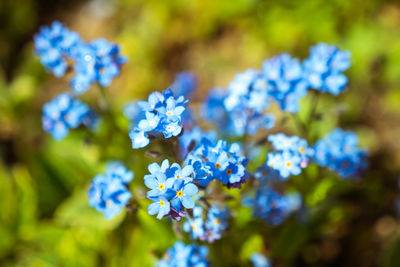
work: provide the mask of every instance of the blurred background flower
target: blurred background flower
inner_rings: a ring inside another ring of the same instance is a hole
[[[300,208],[284,223],[268,227],[262,220],[253,220],[251,207],[228,206],[235,216],[230,225],[226,236],[210,245],[208,256],[215,266],[252,266],[251,259],[254,252],[267,256],[270,266],[400,266],[400,222],[397,216],[396,201],[400,195],[397,183],[400,170],[400,5],[397,1],[361,0],[350,1],[344,0],[263,1],[253,0],[173,0],[169,1],[111,0],[56,0],[1,0],[0,5],[0,208],[0,266],[152,266],[176,241],[175,234],[167,220],[160,221],[147,214],[143,176],[148,173],[145,167],[153,160],[143,157],[140,151],[132,150],[128,135],[124,138],[111,135],[101,122],[98,126],[100,146],[92,145],[93,135],[90,130],[72,131],[59,143],[41,129],[42,106],[69,88],[69,81],[74,77],[60,64],[58,72],[65,73],[65,78],[58,79],[47,73],[34,53],[34,34],[57,19],[87,42],[104,37],[111,43],[119,43],[121,54],[129,58],[106,91],[113,106],[109,107],[117,117],[112,130],[130,127],[130,121],[123,116],[122,107],[130,101],[145,100],[152,91],[161,91],[171,84],[180,83],[184,86],[199,86],[189,101],[195,105],[206,99],[211,88],[227,87],[237,73],[252,68],[260,69],[265,59],[284,53],[303,59],[309,55],[309,47],[322,42],[337,45],[340,49],[351,53],[351,67],[345,72],[349,80],[347,90],[336,97],[326,94],[320,97],[309,142],[313,143],[330,132],[337,126],[355,131],[359,139],[359,146],[369,150],[370,171],[359,181],[340,180],[327,170],[321,180],[306,179],[318,170],[310,166],[292,180],[292,186],[307,196],[301,203],[316,208],[311,215]],[[109,220],[88,205],[87,191],[94,176],[103,172],[109,159],[122,160],[128,169],[135,172],[135,177],[129,188],[144,199]],[[108,106],[98,98],[99,91],[89,89],[81,99],[101,113]],[[308,116],[313,95],[309,94],[300,101],[300,119]],[[182,76],[178,79],[176,75],[183,71],[194,73],[196,78]],[[240,190],[231,190],[231,198],[240,199]],[[277,115],[275,132],[280,130],[282,118]],[[341,85],[335,84],[336,90],[342,90]]]

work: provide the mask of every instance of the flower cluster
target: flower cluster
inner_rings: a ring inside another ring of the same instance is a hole
[[[118,45],[109,42],[102,38],[100,39],[94,40],[87,44],[84,44],[79,47],[77,54],[78,55],[75,62],[74,69],[76,73],[75,77],[71,80],[71,87],[74,93],[81,94],[85,92],[90,88],[91,84],[97,82],[102,86],[109,86],[114,78],[118,76],[120,72],[120,68],[122,64],[126,63],[126,58],[120,55],[120,49]]]
[[[222,127],[225,132],[240,136],[246,133],[253,135],[260,128],[270,129],[274,126],[275,118],[272,114],[265,113],[269,106],[270,100],[277,102],[282,110],[292,113],[297,113],[300,107],[299,102],[307,93],[308,89],[312,88],[337,95],[344,89],[347,83],[347,78],[343,73],[350,65],[350,52],[342,51],[335,46],[330,46],[326,44],[319,44],[310,48],[310,57],[301,62],[287,54],[282,54],[270,59],[265,60],[261,70],[250,69],[237,74],[232,82],[228,85],[227,92],[218,89],[212,90],[202,106],[201,111],[203,117]]]
[[[212,180],[217,179],[224,185],[231,187],[236,187],[240,188],[242,183],[245,183],[248,176],[245,168],[247,164],[247,159],[242,154],[241,147],[238,143],[234,143],[229,146],[226,140],[218,140],[214,146],[211,141],[206,138],[203,138],[197,147],[187,155],[184,165],[194,166],[193,167],[195,174],[194,180],[201,186],[207,186]]]
[[[190,209],[194,208],[194,201],[191,197],[197,193],[198,189],[196,185],[192,183],[193,179],[193,168],[190,166],[186,166],[182,168],[179,164],[175,163],[170,165],[168,160],[166,158],[161,165],[154,163],[150,164],[148,167],[150,174],[144,176],[144,181],[146,186],[150,189],[146,196],[154,202],[148,206],[148,214],[153,215],[158,214],[156,218],[160,219],[169,215],[174,219],[179,220],[185,213],[183,208]]]
[[[336,172],[343,177],[352,177],[360,175],[365,170],[367,166],[366,160],[367,152],[358,148],[358,140],[357,135],[350,131],[343,131],[342,129],[336,128],[330,133],[316,143],[314,147],[315,153],[314,160],[319,166],[327,167],[331,170]]]
[[[310,56],[304,62],[304,75],[310,87],[321,91],[322,92],[327,92],[334,95],[337,95],[343,91],[347,84],[348,80],[346,76],[342,72],[346,70],[350,67],[351,63],[350,61],[351,55],[349,51],[341,51],[335,46],[321,43],[310,48]]]
[[[199,239],[203,241],[214,242],[222,237],[222,232],[226,230],[228,225],[227,222],[229,215],[227,208],[222,209],[216,206],[211,206],[208,210],[206,220],[203,219],[203,208],[200,206],[195,206],[193,210],[193,218],[188,217],[188,219],[183,225],[184,231],[190,233],[191,239]]]
[[[199,246],[191,244],[185,245],[182,241],[177,241],[172,247],[168,249],[166,254],[163,259],[158,261],[157,264],[158,267],[205,267],[209,266],[209,263],[206,257],[207,257],[209,252],[207,247],[203,246]]]
[[[87,105],[75,99],[68,93],[64,93],[59,95],[51,101],[47,103],[43,107],[42,124],[44,130],[52,135],[55,140],[60,140],[67,136],[70,128],[77,128],[79,125],[84,124],[88,127],[92,127],[96,123],[97,117],[89,108]]]
[[[271,59],[264,61],[262,70],[263,76],[267,85],[267,89],[269,94],[274,100],[278,102],[282,110],[293,113],[297,113],[299,110],[299,102],[307,93],[308,84],[303,78],[303,71],[302,66],[298,59],[294,59],[288,54],[282,54]]]
[[[76,57],[77,49],[81,43],[81,39],[77,33],[70,31],[59,22],[55,20],[50,27],[43,27],[39,33],[35,35],[34,41],[35,47],[35,52],[40,58],[42,64],[57,77],[63,76],[68,67],[67,59],[74,58]]]
[[[282,223],[291,213],[299,209],[301,204],[301,200],[300,196],[296,193],[289,194],[287,195],[283,195],[275,191],[269,186],[263,186],[256,190],[255,198],[247,202],[252,205],[254,214],[256,217],[260,218],[269,224],[274,225],[278,225]]]
[[[178,136],[182,130],[182,116],[181,116],[185,109],[184,104],[188,103],[182,96],[175,98],[171,89],[167,89],[161,93],[159,92],[155,92],[150,94],[147,101],[140,101],[137,103],[140,107],[143,114],[144,112],[144,118],[140,120],[136,128],[132,129],[129,135],[131,139],[133,148],[135,149],[144,147],[148,145],[150,141],[150,137],[159,137],[162,133],[166,139],[174,136]]]
[[[248,161],[266,156],[260,141],[245,144],[245,157],[240,143],[231,143],[217,138],[217,132],[204,132],[196,125],[195,114],[186,104],[197,87],[197,79],[192,73],[182,72],[177,75],[170,88],[162,92],[152,92],[146,101],[129,102],[122,112],[131,121],[129,135],[134,149],[146,147],[152,139],[159,138],[173,150],[176,163],[171,163],[165,158],[160,165],[155,162],[148,165],[149,174],[144,176],[144,183],[148,190],[145,196],[152,201],[147,208],[147,213],[161,219],[167,216],[179,222],[183,216],[187,219],[182,226],[192,239],[210,242],[220,239],[228,227],[229,211],[221,200],[229,199],[228,195],[207,198],[207,194],[218,192],[218,184],[208,185],[215,179],[228,188],[239,188],[251,177],[246,168]],[[254,135],[261,129],[272,129],[275,123],[275,116],[269,113],[271,102],[276,102],[282,111],[293,113],[299,112],[300,102],[310,88],[336,95],[343,91],[347,84],[347,77],[342,73],[350,67],[350,53],[325,44],[318,44],[310,49],[310,56],[302,62],[288,54],[282,54],[264,61],[261,70],[250,69],[236,74],[225,90],[213,89],[199,110],[202,117],[218,125],[219,131],[229,136],[245,136],[239,140],[247,141],[248,135]],[[302,199],[297,193],[285,194],[283,185],[288,177],[299,174],[312,162],[335,171],[342,177],[356,176],[366,168],[366,152],[357,148],[358,140],[354,133],[336,129],[311,147],[306,140],[296,136],[288,136],[282,133],[270,134],[267,138],[273,149],[267,153],[267,161],[253,173],[255,180],[248,186],[256,185],[247,202],[252,206],[254,215],[272,225],[279,225],[302,206]],[[49,27],[44,27],[35,38],[35,50],[43,65],[58,77],[73,69],[75,73],[70,85],[75,95],[84,93],[96,82],[103,86],[109,86],[126,60],[120,53],[119,47],[102,38],[86,43],[75,33],[56,22]],[[88,191],[89,205],[102,212],[107,219],[111,219],[122,211],[132,196],[127,184],[133,179],[134,174],[117,161],[107,164],[106,173],[95,176]],[[95,124],[97,116],[87,105],[74,98],[65,92],[43,106],[43,128],[57,140],[64,138],[71,129],[83,124],[91,128]],[[161,267],[185,266],[202,267],[209,265],[207,248],[177,242],[167,252],[165,257],[156,264]],[[270,267],[269,259],[256,252],[250,257],[255,267]],[[162,151],[149,151],[149,155],[156,157],[164,155]],[[208,205],[204,206],[194,205],[199,199]],[[274,183],[280,183],[279,191],[275,190]]]
[[[274,125],[275,121],[275,116],[271,114],[264,114],[264,110],[269,107],[269,99],[266,84],[259,72],[251,69],[244,72],[236,74],[235,78],[228,86],[228,94],[223,103],[233,123],[233,128],[238,136],[247,133],[253,135],[257,132],[259,128],[271,129]]]
[[[185,131],[179,138],[180,144],[180,153],[183,158],[185,158],[188,153],[189,152],[193,150],[201,141],[204,138],[213,142],[215,141],[217,136],[216,132],[212,131],[204,132],[197,126],[194,127],[194,128],[189,131]]]
[[[126,185],[134,179],[134,172],[127,170],[120,162],[111,162],[107,165],[105,174],[96,175],[88,191],[89,205],[97,209],[97,211],[102,212],[107,219],[111,219],[122,211],[122,208],[126,206],[132,195]]]
[[[104,39],[98,39],[86,44],[77,33],[70,31],[59,22],[55,22],[49,27],[43,27],[35,37],[35,52],[40,57],[41,63],[57,77],[62,77],[69,67],[68,62],[72,62],[76,74],[71,81],[71,85],[72,91],[76,94],[81,94],[88,90],[92,83],[97,82],[102,86],[109,86],[113,78],[119,75],[121,65],[126,62],[126,58],[120,55],[119,46],[108,42]]]
[[[267,160],[266,164],[271,168],[277,170],[282,178],[287,178],[291,175],[297,175],[301,173],[302,168],[306,168],[313,154],[313,149],[309,147],[307,141],[296,136],[289,137],[281,133],[269,135],[268,139],[271,143],[275,151],[279,152],[272,152],[268,153]]]

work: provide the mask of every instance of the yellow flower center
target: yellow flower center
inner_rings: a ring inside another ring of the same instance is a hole
[[[290,162],[286,162],[286,166],[289,167],[293,164]]]
[[[170,116],[173,115],[172,111],[168,111],[167,110],[166,115]]]
[[[232,170],[231,169],[227,169],[226,172],[227,175],[231,175],[232,174]]]
[[[299,148],[300,153],[304,153],[305,151],[306,150],[302,147]]]
[[[109,199],[106,203],[106,206],[109,207],[112,205],[112,201],[110,200]]]
[[[182,177],[179,175],[177,175],[176,178],[179,179]]]
[[[163,190],[165,186],[163,185],[165,184],[159,184],[158,188],[159,190]]]
[[[164,206],[165,204],[166,203],[162,200],[160,200],[159,204],[160,202],[160,206]]]
[[[177,197],[182,197],[183,195],[183,194],[182,190],[179,190],[176,194]]]
[[[215,168],[219,169],[221,166],[219,163],[216,163],[215,166]]]
[[[222,222],[218,219],[215,219],[215,224],[218,225]]]
[[[195,225],[191,225],[191,229],[194,230],[195,229]]]

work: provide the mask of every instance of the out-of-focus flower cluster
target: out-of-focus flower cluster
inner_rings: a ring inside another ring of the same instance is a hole
[[[74,94],[81,94],[87,91],[90,87],[92,83],[97,82],[102,86],[109,86],[113,78],[119,75],[121,65],[126,62],[126,58],[120,55],[120,50],[118,45],[109,42],[102,38],[85,43],[78,34],[64,27],[61,23],[56,21],[50,26],[42,27],[40,31],[34,38],[35,48],[35,52],[40,58],[42,64],[57,77],[63,76],[69,68],[74,69],[75,75],[71,81],[71,88]]]
[[[322,43],[310,48],[310,56],[304,62],[304,69],[305,77],[309,85],[313,89],[319,90],[322,92],[326,92],[337,95],[343,91],[348,81],[347,77],[343,73],[343,71],[347,70],[351,65],[350,61],[351,55],[349,51],[341,51],[335,46]]]
[[[301,198],[297,193],[293,193],[285,195],[281,194],[273,189],[269,186],[265,185],[257,189],[255,197],[250,201],[248,201],[252,206],[254,214],[257,217],[272,225],[276,225],[280,224],[291,214],[295,211],[299,209],[301,205]]]
[[[246,134],[254,135],[260,128],[270,129],[274,126],[275,118],[272,114],[266,113],[269,107],[270,100],[277,102],[282,110],[292,113],[297,113],[300,107],[299,102],[307,93],[310,88],[336,95],[343,91],[347,84],[347,77],[342,73],[350,67],[350,52],[342,51],[335,46],[330,46],[322,43],[310,48],[310,56],[302,62],[288,54],[282,54],[270,59],[265,60],[261,70],[250,69],[244,72],[238,73],[229,85],[226,92],[219,89],[211,90],[201,109],[201,115],[222,128],[225,133],[234,133],[239,136]]]
[[[163,259],[159,260],[157,263],[157,267],[206,267],[210,265],[207,259],[208,253],[208,248],[204,246],[199,246],[191,244],[185,245],[182,241],[177,241],[172,247],[168,249],[166,254]]]
[[[68,71],[73,69],[75,74],[70,83],[72,91],[72,95],[82,94],[90,88],[91,84],[97,82],[102,86],[109,86],[114,78],[119,75],[121,65],[126,62],[126,58],[119,55],[119,46],[108,42],[104,39],[99,39],[86,43],[81,38],[78,34],[63,26],[60,22],[56,21],[49,27],[46,26],[41,28],[34,38],[35,52],[39,57],[42,64],[57,77],[61,77]],[[70,128],[75,128],[83,123],[90,128],[94,128],[97,122],[97,114],[86,105],[75,99],[69,94],[63,93],[50,102],[44,105],[42,121],[44,130],[50,133],[56,140],[60,140],[66,137]]]
[[[94,127],[97,120],[97,116],[91,111],[87,105],[78,100],[73,98],[70,94],[64,93],[59,95],[51,101],[47,103],[43,107],[42,124],[44,130],[52,135],[55,140],[60,140],[64,138],[69,133],[69,129],[76,128],[82,124],[90,128]]]
[[[191,239],[199,239],[203,241],[213,242],[221,238],[223,232],[228,228],[227,220],[229,217],[229,213],[227,208],[220,208],[216,206],[212,206],[208,208],[206,215],[206,219],[203,218],[204,214],[204,209],[200,206],[195,206],[193,210],[193,217],[187,216],[187,221],[183,225],[184,231],[190,233]]]
[[[329,169],[338,173],[342,177],[355,177],[360,175],[366,169],[368,165],[366,160],[367,156],[367,151],[358,148],[358,138],[356,134],[350,131],[347,131],[337,128],[316,143],[314,147],[315,152],[314,159],[317,164],[324,167],[328,167]]]
[[[100,174],[95,177],[88,192],[89,205],[97,209],[97,211],[102,212],[107,219],[112,219],[116,215],[120,213],[127,204],[132,195],[126,186],[134,179],[134,172],[127,170],[120,162],[111,162],[107,165],[105,174]]]

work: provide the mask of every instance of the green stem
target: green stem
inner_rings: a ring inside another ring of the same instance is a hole
[[[316,114],[319,97],[319,94],[316,92],[314,92],[311,104],[311,110],[307,119],[305,126],[308,131],[307,132],[307,136],[309,141],[313,141],[310,139],[312,138],[311,133],[311,128],[314,121],[315,115]]]
[[[305,125],[303,123],[298,115],[296,114],[291,113],[293,119],[295,123],[297,129],[303,137],[304,135],[305,137],[307,130],[307,129]]]

